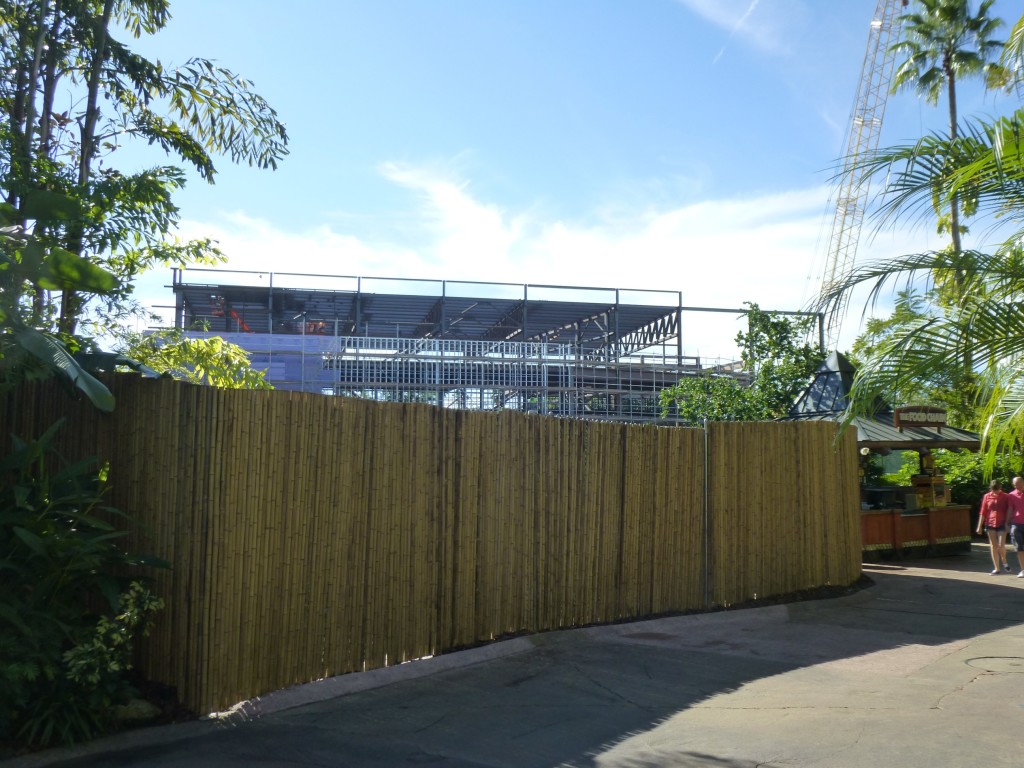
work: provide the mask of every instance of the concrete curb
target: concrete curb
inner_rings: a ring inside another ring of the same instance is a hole
[[[228,713],[219,713],[230,719],[236,717],[246,720],[285,710],[395,683],[429,676],[453,669],[466,667],[533,650],[535,646],[535,635],[494,642],[474,648],[411,661],[394,666],[333,677],[276,691],[238,704]]]

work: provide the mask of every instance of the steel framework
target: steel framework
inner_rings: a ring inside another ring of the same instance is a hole
[[[680,292],[583,287],[244,272],[193,269],[174,272],[175,326],[194,336],[218,335],[249,350],[251,360],[277,388],[484,410],[509,408],[546,414],[632,421],[658,420],[660,391],[689,375],[746,376],[737,362],[710,361],[682,354],[680,331],[685,312],[731,312],[741,316],[744,310],[682,306]]]

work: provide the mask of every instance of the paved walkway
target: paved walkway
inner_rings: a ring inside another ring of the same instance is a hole
[[[828,766],[832,768],[927,768],[1024,765],[1024,579],[990,575],[986,547],[976,544],[970,556],[864,566],[876,586],[844,598],[546,634],[362,675],[352,675],[275,694],[225,723],[192,723],[125,734],[71,751],[57,750],[6,764],[19,765],[188,767],[269,765],[284,766],[585,766],[731,768]]]

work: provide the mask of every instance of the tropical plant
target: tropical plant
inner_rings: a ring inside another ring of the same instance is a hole
[[[1004,84],[1006,77],[1003,67],[995,61],[1004,44],[991,37],[1002,24],[1001,20],[988,14],[994,0],[982,0],[977,13],[972,13],[970,0],[918,0],[919,11],[901,16],[902,37],[891,49],[907,58],[898,66],[892,82],[893,92],[906,88],[913,88],[934,106],[945,92],[949,114],[949,136],[956,140],[958,123],[957,82],[964,77],[983,76],[989,86]],[[960,207],[957,194],[950,197],[948,221],[940,215],[940,231],[948,229],[954,251],[961,251]]]
[[[864,324],[864,329],[854,342],[848,354],[848,358],[857,367],[901,327],[909,323],[923,319],[925,315],[925,297],[912,287],[897,292],[893,309],[889,317],[868,317]]]
[[[865,370],[877,375],[873,367],[878,356],[883,356],[898,346],[907,334],[941,319],[954,324],[950,317],[955,313],[951,305],[936,298],[937,290],[933,289],[922,294],[912,287],[898,292],[892,313],[886,318],[870,317],[865,324],[865,330],[854,343],[850,355],[859,370]],[[977,378],[974,372],[965,372],[960,364],[933,369],[928,376],[919,375],[898,377],[887,381],[883,389],[885,402],[901,404],[927,402],[945,407],[951,425],[973,430],[980,428],[977,419]],[[934,345],[934,340],[920,336],[914,342],[915,352],[924,353],[927,343]],[[930,277],[941,279],[949,270],[937,267]]]
[[[955,196],[974,214],[985,215],[999,223],[998,235],[1005,248],[1010,248],[1024,236],[1024,109],[1018,109],[1009,115],[991,120],[971,118],[962,122],[956,137],[941,131],[932,132],[915,142],[883,149],[859,161],[869,177],[884,177],[886,182],[875,217],[878,228],[909,223],[917,224],[931,219],[935,211],[946,208]],[[942,298],[953,298],[948,291]]]
[[[923,300],[916,318],[905,317],[862,363],[851,396],[851,414],[871,410],[878,397],[899,406],[911,392],[926,393],[924,399],[954,407],[954,421],[984,430],[988,466],[994,466],[997,455],[1018,448],[1024,438],[1024,328],[1021,318],[1024,259],[1020,250],[1024,239],[1024,154],[1024,111],[1020,110],[994,120],[968,119],[948,132],[932,132],[915,143],[884,149],[862,161],[868,176],[885,176],[886,184],[877,216],[880,226],[906,223],[960,205],[971,214],[984,214],[994,223],[988,234],[997,241],[991,253],[954,247],[875,262],[857,267],[822,295],[818,309],[831,312],[842,306],[842,297],[862,285],[871,286],[867,304],[873,307],[885,288],[915,289]],[[1024,15],[1016,24],[1000,60],[1003,86],[1019,82]],[[951,402],[936,396],[943,391],[952,396]]]
[[[123,356],[139,363],[156,372],[194,383],[224,388],[273,389],[265,377],[265,371],[252,369],[248,351],[218,336],[203,338],[189,338],[180,330],[172,329],[142,334],[127,331],[119,335],[117,345]]]
[[[1014,24],[1005,44],[999,62],[1003,70],[1008,76],[1001,85],[1008,90],[1013,90],[1017,84],[1016,80],[1009,76],[1020,73],[1024,67],[1024,14]]]
[[[112,274],[81,257],[56,246],[46,247],[21,224],[15,222],[18,215],[10,205],[0,203],[0,390],[15,386],[24,379],[45,377],[56,374],[64,381],[78,388],[100,409],[110,412],[115,401],[108,389],[79,365],[64,341],[52,333],[33,327],[31,311],[21,300],[21,286],[33,284],[45,290],[72,290],[106,296],[117,288],[118,281]],[[50,220],[71,201],[61,195],[35,196],[31,204],[25,204],[21,217],[38,223]]]
[[[1011,478],[1021,473],[1021,460],[1019,456],[1002,458],[987,472],[984,456],[974,452],[945,450],[941,449],[934,452],[934,457],[936,472],[943,476],[950,493],[950,501],[954,504],[969,505],[976,508],[980,499],[987,487],[989,479],[999,479],[1005,488],[1010,488]],[[903,455],[903,464],[897,472],[883,475],[884,481],[896,486],[911,486],[913,476],[919,472],[919,453],[907,450]]]
[[[927,286],[943,280],[943,275],[958,273],[969,288],[958,304],[931,302],[922,315],[899,326],[861,363],[851,394],[851,414],[869,412],[879,398],[896,406],[905,403],[900,393],[947,390],[956,393],[963,411],[957,419],[965,426],[976,425],[984,431],[990,453],[1013,450],[1024,444],[1024,250],[1012,247],[991,255],[969,250],[955,256],[946,251],[923,253],[866,265],[855,270],[830,296],[834,300],[837,292],[863,283],[870,284],[872,300],[889,284],[915,279]],[[962,369],[962,360],[970,354],[975,366],[965,373]]]
[[[68,743],[91,736],[111,727],[114,707],[132,692],[124,673],[130,667],[132,638],[145,632],[150,618],[162,603],[127,569],[131,566],[167,566],[157,559],[130,555],[122,548],[129,517],[106,504],[106,470],[93,461],[63,462],[53,445],[60,421],[36,441],[14,440],[12,451],[0,461],[0,637],[0,744],[44,745],[57,741]]]
[[[168,0],[0,0],[0,106],[6,118],[0,132],[0,186],[7,203],[25,219],[19,222],[27,231],[28,208],[37,197],[58,194],[71,201],[60,217],[36,221],[33,234],[45,248],[56,247],[102,266],[119,280],[98,311],[101,319],[128,304],[135,277],[152,266],[215,260],[220,256],[209,240],[180,242],[170,234],[179,217],[171,195],[185,183],[185,172],[174,164],[126,172],[111,166],[112,155],[127,141],[138,139],[161,148],[211,183],[215,177],[214,154],[227,155],[231,160],[273,169],[286,152],[287,135],[274,110],[251,90],[250,83],[229,70],[204,59],[192,59],[172,69],[135,53],[118,38],[157,33],[169,21]],[[87,298],[73,285],[63,286],[52,303],[48,287],[28,280],[20,286],[19,300],[32,310],[32,325],[72,335],[87,312]]]
[[[134,53],[120,38],[155,33],[168,23],[168,0],[0,0],[0,255],[0,387],[57,371],[107,411],[114,406],[111,395],[73,356],[91,343],[80,332],[87,322],[103,330],[132,310],[134,279],[153,266],[218,260],[220,254],[209,240],[180,242],[172,233],[180,215],[171,197],[185,182],[185,170],[173,164],[135,170],[113,166],[118,149],[133,139],[156,146],[212,183],[216,155],[270,169],[286,154],[287,134],[273,109],[238,75],[205,59],[192,59],[173,69]],[[130,661],[130,637],[142,633],[159,600],[128,580],[129,566],[144,564],[118,547],[130,519],[104,504],[105,470],[89,462],[58,464],[51,430],[37,441],[18,441],[0,468],[0,742],[45,743],[80,739],[109,726],[112,705],[126,692],[124,669]]]
[[[741,353],[744,371],[749,375],[749,384],[741,382],[730,376],[714,374],[683,379],[660,393],[662,416],[674,415],[685,421],[695,423],[704,420],[770,420],[784,415],[825,357],[822,348],[804,341],[814,321],[813,316],[794,317],[761,310],[757,304],[747,303],[748,331],[737,334],[736,341]]]

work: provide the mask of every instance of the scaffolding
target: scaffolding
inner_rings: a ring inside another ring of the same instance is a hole
[[[511,409],[542,414],[636,422],[660,420],[659,392],[688,376],[721,375],[744,379],[739,363],[706,360],[682,354],[680,335],[684,313],[698,311],[743,313],[736,310],[682,306],[680,292],[583,287],[414,280],[190,269],[174,271],[175,326],[193,337],[219,336],[248,350],[253,367],[263,370],[276,388],[390,401],[428,403],[445,407],[481,410]]]

